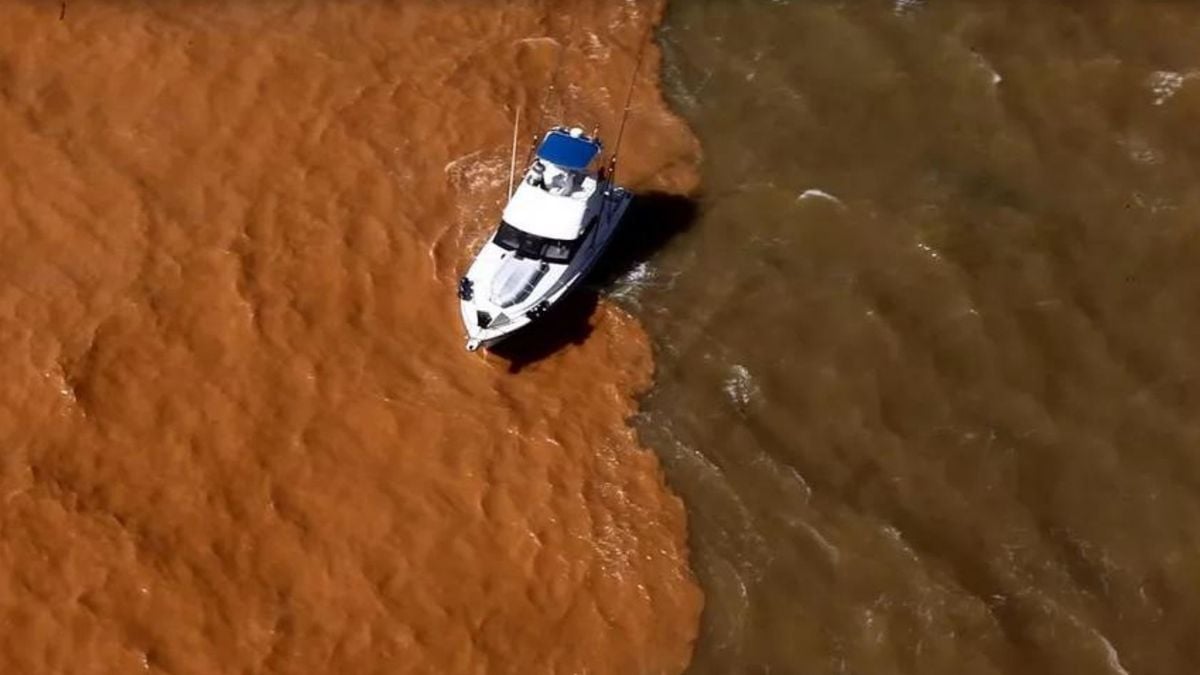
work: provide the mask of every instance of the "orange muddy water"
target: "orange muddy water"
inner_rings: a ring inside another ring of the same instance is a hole
[[[1200,313],[1200,46],[1200,3],[1177,0],[736,0],[511,2],[0,0],[0,673],[356,673],[1190,675],[1200,661]],[[495,224],[507,185],[513,122],[519,113],[522,157],[536,128],[565,121],[614,139],[631,69],[659,19],[635,92],[620,178],[640,193],[604,266],[569,306],[491,355],[466,353],[454,295],[457,278]]]
[[[0,672],[339,673],[674,673],[687,665],[703,599],[688,569],[683,506],[666,488],[655,456],[639,446],[625,421],[652,373],[648,341],[633,319],[606,304],[586,318],[591,333],[519,368],[500,357],[466,353],[454,301],[456,277],[492,226],[506,187],[513,119],[523,109],[522,152],[538,121],[579,123],[613,137],[638,46],[662,3],[292,2],[4,2],[0,3],[0,386]],[[679,192],[694,185],[698,145],[657,93],[659,53],[649,49],[625,143],[639,148],[621,170],[634,188]]]

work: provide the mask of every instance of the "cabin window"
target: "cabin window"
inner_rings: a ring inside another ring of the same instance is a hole
[[[547,239],[543,252],[544,259],[553,262],[568,262],[573,252],[572,242]]]
[[[499,246],[507,250],[521,252],[521,248],[524,241],[525,233],[502,221],[501,225],[494,238],[494,242]]]
[[[500,247],[513,252],[519,257],[535,259],[558,263],[564,263],[569,261],[574,251],[576,242],[541,237],[523,231],[503,221],[502,222],[493,240]]]

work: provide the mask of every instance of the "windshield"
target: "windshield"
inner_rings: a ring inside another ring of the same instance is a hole
[[[551,262],[564,263],[569,261],[574,250],[575,242],[541,237],[520,230],[506,222],[502,221],[493,241],[502,248],[515,252],[518,257],[537,259]]]

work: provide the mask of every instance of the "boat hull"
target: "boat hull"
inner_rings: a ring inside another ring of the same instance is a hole
[[[466,348],[471,351],[493,346],[513,334],[534,323],[562,301],[583,282],[608,247],[633,197],[631,193],[619,187],[605,186],[594,223],[583,236],[573,256],[564,264],[550,264],[526,298],[508,307],[501,307],[489,299],[492,291],[491,281],[497,277],[507,252],[489,239],[474,260],[463,281],[471,290],[465,298],[460,286],[460,312],[467,335]]]

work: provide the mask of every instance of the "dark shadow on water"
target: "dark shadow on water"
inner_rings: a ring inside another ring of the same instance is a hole
[[[598,305],[599,294],[589,286],[577,289],[548,311],[546,315],[487,350],[507,360],[509,372],[514,373],[553,354],[569,344],[582,344],[592,332],[590,318]]]
[[[507,360],[510,372],[514,373],[553,354],[570,344],[581,344],[593,330],[590,320],[603,293],[638,264],[649,259],[670,242],[674,237],[690,228],[698,216],[699,208],[697,200],[689,197],[659,192],[649,192],[635,195],[610,245],[584,282],[540,319],[488,350]]]
[[[587,283],[601,291],[606,290],[640,263],[650,259],[673,239],[693,226],[699,214],[699,202],[695,198],[660,192],[637,194],[631,203],[609,247],[589,276]]]

